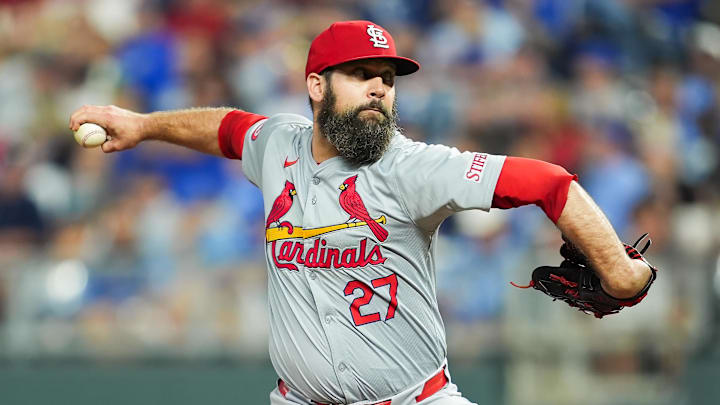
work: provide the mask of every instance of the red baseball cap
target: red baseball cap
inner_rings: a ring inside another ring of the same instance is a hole
[[[385,29],[370,21],[358,20],[356,21],[346,21],[334,23],[315,38],[311,44],[306,66],[306,78],[312,73],[320,73],[327,68],[346,62],[363,59],[380,58],[391,60],[396,66],[396,75],[406,75],[416,72],[420,67],[419,63],[411,59],[397,56],[393,38]]]

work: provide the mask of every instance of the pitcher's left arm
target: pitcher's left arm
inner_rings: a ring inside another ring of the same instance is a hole
[[[575,252],[573,256],[581,264],[580,269],[588,272],[575,274],[568,269],[552,272],[548,266],[543,267],[541,280],[546,284],[557,282],[557,286],[537,285],[536,274],[532,286],[554,297],[566,300],[581,300],[583,282],[600,294],[603,300],[607,294],[609,300],[615,300],[622,306],[634,305],[643,297],[655,276],[655,269],[634,249],[630,250],[621,242],[609,221],[592,199],[579,184],[576,176],[570,174],[562,167],[538,160],[512,157],[507,157],[499,176],[493,198],[493,208],[509,208],[529,204],[537,204],[562,232],[566,240],[565,251],[571,250]],[[571,264],[573,260],[565,260],[564,264]],[[557,291],[547,292],[555,287]]]

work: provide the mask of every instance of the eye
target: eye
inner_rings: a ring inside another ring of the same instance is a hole
[[[367,75],[365,69],[361,68],[357,68],[352,71],[352,76],[356,77],[357,78],[365,80]]]
[[[394,79],[395,77],[391,72],[387,72],[382,74],[382,79],[384,83],[385,84],[391,87],[394,85]]]

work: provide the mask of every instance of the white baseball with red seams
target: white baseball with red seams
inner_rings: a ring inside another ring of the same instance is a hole
[[[74,133],[74,137],[77,143],[87,148],[93,148],[102,145],[107,139],[107,131],[102,127],[93,123],[83,123]]]

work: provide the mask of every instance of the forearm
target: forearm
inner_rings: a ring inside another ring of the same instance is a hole
[[[622,244],[610,223],[600,209],[578,183],[573,181],[569,187],[567,200],[562,212],[556,224],[563,234],[584,253],[601,280],[605,291],[616,298],[624,298],[633,296],[645,286],[650,276],[649,268],[642,261],[630,259],[626,253]]]
[[[80,125],[86,122],[94,123],[105,128],[110,138],[102,146],[102,150],[107,153],[127,150],[146,140],[159,140],[193,149],[205,153],[223,156],[219,146],[218,131],[225,116],[234,109],[228,108],[201,108],[172,111],[165,111],[143,114],[114,106],[103,106],[85,105],[74,112],[70,117],[69,128],[73,131],[77,131]]]
[[[223,156],[218,143],[218,132],[222,119],[234,109],[228,108],[197,108],[185,110],[156,112],[144,115],[142,128],[143,138],[147,140],[158,140],[189,148],[198,151],[219,156]]]

